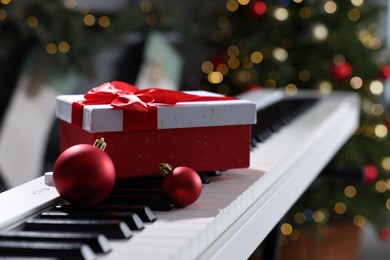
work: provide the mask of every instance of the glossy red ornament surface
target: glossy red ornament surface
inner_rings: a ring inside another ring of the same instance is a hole
[[[390,77],[390,65],[385,65],[380,69],[379,74],[382,79],[389,79]]]
[[[93,145],[85,144],[79,144],[66,149],[56,160],[53,170],[53,179],[54,185],[61,197],[67,201],[72,203],[91,204],[96,204],[105,198],[111,191],[115,182],[115,168],[113,163],[109,156],[103,151]]]
[[[374,182],[378,179],[379,174],[378,170],[376,166],[372,164],[368,164],[364,166],[364,170],[363,179],[365,184],[371,184]]]
[[[262,0],[259,0],[255,1],[251,1],[249,5],[248,6],[248,12],[251,17],[256,18],[262,17],[266,12],[267,11],[267,7],[266,2],[265,4]]]
[[[339,62],[335,63],[332,69],[332,77],[336,80],[342,81],[350,78],[353,72],[353,68],[352,67],[349,63],[345,62]]]
[[[390,237],[390,227],[383,227],[381,231],[380,232],[380,238],[385,241],[388,241]]]
[[[166,196],[176,205],[180,207],[185,207],[194,203],[199,197],[201,193],[202,187],[202,182],[197,172],[190,168],[185,166],[180,166],[173,169],[171,173],[165,176],[163,182],[163,190]]]

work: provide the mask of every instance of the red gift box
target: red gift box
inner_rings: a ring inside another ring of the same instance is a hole
[[[256,123],[256,107],[254,103],[203,91],[182,92],[162,89],[153,89],[139,90],[128,84],[121,82],[113,82],[104,84],[91,90],[86,95],[62,95],[57,97],[57,116],[60,120],[60,148],[61,152],[73,145],[82,143],[93,144],[96,139],[103,137],[107,144],[105,151],[114,162],[117,178],[124,178],[146,176],[159,174],[159,165],[163,162],[169,163],[174,167],[184,165],[192,168],[196,171],[201,172],[249,167],[249,162],[251,131],[251,124]]]

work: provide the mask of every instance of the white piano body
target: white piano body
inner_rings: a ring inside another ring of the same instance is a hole
[[[97,255],[98,259],[216,259],[246,259],[267,235],[345,142],[354,132],[358,125],[360,106],[359,97],[349,92],[336,92],[323,96],[316,92],[308,91],[299,91],[297,96],[321,96],[318,103],[286,127],[275,133],[265,142],[260,144],[251,153],[251,164],[249,168],[230,170],[217,177],[212,177],[211,182],[204,186],[199,200],[191,206],[166,212],[154,212],[158,219],[153,223],[147,224],[144,230],[134,232],[134,236],[128,240],[109,241],[113,250],[105,255]],[[54,187],[46,186],[43,176],[21,186],[11,189],[0,194],[0,206],[2,210],[0,217],[0,230],[8,230],[19,224],[22,220],[61,200]],[[269,92],[251,92],[240,97],[253,101],[260,107],[279,99],[285,94],[279,91]]]

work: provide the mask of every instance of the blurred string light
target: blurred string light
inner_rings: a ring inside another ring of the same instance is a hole
[[[324,4],[323,8],[326,13],[331,14],[335,13],[337,10],[337,4],[333,1],[326,1]]]
[[[322,93],[324,94],[329,93],[333,90],[333,86],[332,86],[331,82],[327,81],[321,81],[318,85],[318,90]]]
[[[309,7],[302,7],[299,11],[299,16],[303,19],[309,19],[312,15],[312,9]]]
[[[286,94],[290,96],[293,96],[297,94],[298,92],[298,87],[294,84],[288,84],[285,88],[285,90],[284,88]]]
[[[380,180],[376,182],[375,185],[375,190],[379,193],[386,193],[384,192],[388,191],[387,182],[383,180]]]
[[[303,69],[301,70],[300,70],[298,74],[298,78],[303,82],[306,82],[310,80],[311,76],[311,74],[309,70],[307,69]]]
[[[0,21],[2,21],[6,19],[7,17],[7,13],[4,9],[0,9]]]
[[[217,71],[213,71],[208,74],[208,79],[210,83],[214,84],[218,84],[222,82],[223,78],[223,76],[221,72]]]
[[[296,223],[299,224],[303,224],[305,222],[306,218],[305,219],[305,214],[304,214],[301,212],[297,212],[295,213],[293,218]]]
[[[60,42],[58,45],[58,49],[61,53],[65,53],[69,52],[70,48],[70,44],[68,42],[64,41]]]
[[[322,210],[317,210],[313,212],[313,221],[317,223],[321,223],[325,221],[327,218],[327,214]]]
[[[260,64],[263,60],[264,56],[263,55],[260,51],[254,51],[253,53],[252,51],[250,58],[252,62],[256,64]]]
[[[363,5],[364,1],[365,0],[351,0],[351,2],[354,6],[358,7],[362,5]]]
[[[387,137],[388,131],[386,126],[382,124],[377,124],[379,125],[376,125],[374,129],[374,134],[375,132],[376,137],[383,139]]]
[[[375,80],[371,82],[369,86],[370,92],[374,95],[382,95],[384,90],[384,86],[382,82],[378,80]]]
[[[342,215],[346,213],[347,209],[347,207],[345,203],[341,202],[337,202],[334,206],[334,210],[337,214]]]
[[[383,159],[382,157],[381,165],[384,170],[389,171],[390,171],[390,157],[384,157]]]
[[[290,235],[292,233],[293,229],[292,225],[288,223],[283,223],[280,228],[281,233],[286,236]]]
[[[278,7],[277,9],[276,7],[273,14],[276,19],[280,21],[286,21],[288,19],[289,15],[289,13],[287,9],[282,7]]]
[[[27,26],[31,28],[34,28],[38,26],[39,22],[38,18],[35,16],[29,16],[28,18],[27,16],[26,22]]]
[[[99,25],[103,28],[107,28],[109,27],[111,22],[109,17],[107,16],[103,16],[99,17],[98,21]]]
[[[251,0],[237,0],[239,4],[243,5],[247,5],[250,1]]]
[[[344,195],[349,198],[354,198],[357,194],[357,190],[354,186],[350,185],[349,185],[345,187],[344,190]]]
[[[319,23],[312,25],[312,32],[313,38],[317,41],[323,41],[327,38],[329,33],[327,27],[323,24]]]
[[[63,2],[65,7],[69,9],[72,9],[76,7],[77,3],[75,0],[64,0]]]
[[[284,48],[278,47],[276,48],[274,48],[272,52],[272,55],[274,59],[280,62],[283,62],[287,60],[288,58],[288,53]]]
[[[360,11],[358,9],[354,8],[355,9],[351,9],[348,13],[348,17],[351,21],[355,22],[359,20],[361,15],[360,16]]]
[[[355,76],[351,78],[350,82],[350,86],[354,89],[356,89],[356,90],[361,88],[363,85],[363,81],[360,77],[356,76]]]
[[[95,24],[96,20],[95,16],[91,14],[86,14],[88,15],[85,15],[83,20],[85,25],[88,26],[93,26]]]
[[[367,223],[367,219],[363,216],[359,214],[357,215],[353,218],[353,223],[357,226],[361,228],[365,226]]]

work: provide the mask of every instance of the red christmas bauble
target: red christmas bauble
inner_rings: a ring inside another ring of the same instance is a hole
[[[364,175],[363,177],[364,183],[368,184],[372,184],[374,182],[378,179],[378,174],[379,176],[378,170],[376,166],[371,164],[368,164],[364,166]]]
[[[349,63],[345,62],[338,62],[334,64],[332,70],[332,77],[336,80],[341,81],[349,79],[351,77],[353,70],[352,66]]]
[[[54,185],[61,197],[67,201],[72,203],[91,204],[96,204],[105,198],[111,191],[115,182],[115,167],[110,157],[103,151],[93,145],[85,144],[79,144],[66,149],[56,160],[53,170],[53,179]]]
[[[390,77],[390,65],[386,65],[382,67],[379,72],[379,76],[383,79],[389,79]]]
[[[171,201],[171,202],[180,207],[185,207],[194,203],[199,197],[201,193],[202,187],[202,182],[197,172],[190,168],[185,166],[181,166],[175,168],[169,173],[164,176],[163,183],[163,189],[164,193]]]
[[[390,130],[390,117],[388,114],[385,121],[386,122],[384,122],[388,130]]]
[[[390,237],[390,227],[383,227],[381,231],[380,232],[380,238],[385,241],[388,241]]]
[[[258,18],[262,16],[266,13],[267,9],[267,5],[262,0],[259,0],[255,1],[251,1],[248,7],[248,12],[250,16],[254,18]]]

